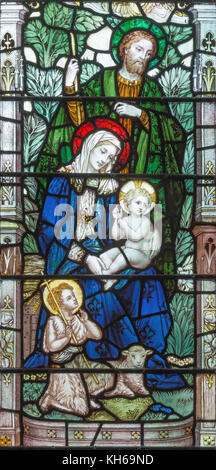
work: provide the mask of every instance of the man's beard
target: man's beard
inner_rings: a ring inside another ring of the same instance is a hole
[[[126,67],[128,72],[131,73],[135,73],[141,77],[142,77],[146,69],[149,60],[144,60],[141,62],[134,60],[134,58],[128,53],[126,56]]]

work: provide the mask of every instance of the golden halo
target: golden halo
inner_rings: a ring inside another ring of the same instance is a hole
[[[52,314],[61,316],[58,307],[59,306],[61,310],[61,306],[57,301],[56,308],[55,310],[50,304],[48,298],[50,291],[53,291],[53,289],[57,288],[62,284],[67,284],[68,288],[72,288],[74,292],[74,294],[77,300],[78,304],[77,308],[74,310],[73,314],[77,313],[80,309],[82,305],[83,301],[83,292],[80,286],[76,281],[70,280],[59,279],[57,280],[47,281],[48,283],[48,287],[46,284],[46,286],[43,293],[43,297],[44,303],[47,308]]]
[[[154,187],[149,183],[145,181],[141,180],[132,180],[130,181],[129,181],[122,186],[119,195],[119,202],[122,200],[124,200],[126,195],[130,190],[137,189],[142,189],[146,191],[149,195],[152,201],[152,202],[156,203],[156,193]]]

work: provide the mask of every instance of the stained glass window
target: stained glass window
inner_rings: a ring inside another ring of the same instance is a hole
[[[215,139],[216,43],[215,34],[216,2],[81,2],[69,1],[1,2],[0,32],[1,86],[0,90],[1,170],[0,210],[1,376],[0,446],[27,448],[145,448],[215,448],[215,368],[216,362],[215,305],[216,240]]]

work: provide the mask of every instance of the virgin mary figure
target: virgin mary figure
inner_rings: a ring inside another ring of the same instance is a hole
[[[115,241],[109,239],[109,206],[118,202],[118,180],[108,175],[126,166],[129,154],[129,139],[126,131],[120,124],[110,119],[98,118],[82,125],[75,134],[72,147],[74,157],[72,163],[59,169],[63,173],[52,178],[47,188],[42,211],[37,230],[38,240],[45,263],[45,276],[53,275],[68,278],[83,274],[90,274],[90,264],[94,255],[99,255],[108,249]],[[102,338],[95,340],[88,340],[83,347],[84,353],[88,359],[104,363],[108,360],[118,359],[123,349],[138,343],[153,350],[154,354],[148,359],[147,368],[151,369],[146,375],[146,384],[151,389],[175,389],[185,386],[182,376],[169,371],[163,356],[166,346],[166,340],[171,327],[171,320],[163,288],[161,282],[155,278],[156,272],[155,268],[150,266],[141,271],[129,267],[120,274],[128,276],[122,278],[108,291],[104,291],[102,282],[96,277],[79,277],[79,281],[82,286],[85,300],[84,307],[89,316],[102,330]],[[25,367],[29,368],[44,367],[48,366],[48,357],[43,351],[42,340],[48,315],[46,310],[43,306],[40,318],[35,352],[26,360]],[[64,220],[58,207],[69,208],[74,217],[74,236],[64,228]]]

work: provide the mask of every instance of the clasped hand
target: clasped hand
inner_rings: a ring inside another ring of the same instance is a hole
[[[117,220],[118,222],[118,218],[119,220],[122,216],[123,218],[123,212],[122,208],[118,205],[115,205],[117,206],[113,209],[112,214],[113,218]]]
[[[79,331],[79,328],[80,324],[78,320],[77,322],[77,318],[76,315],[73,315],[73,316],[70,321],[70,322],[66,327],[66,336],[67,336],[69,340],[74,339],[74,335],[76,337]]]

